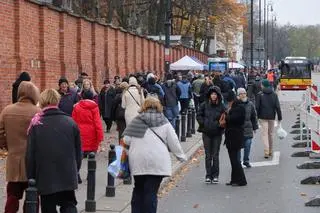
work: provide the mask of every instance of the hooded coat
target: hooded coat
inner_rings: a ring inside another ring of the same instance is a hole
[[[271,87],[266,87],[268,88],[263,88],[261,92],[257,95],[256,101],[256,105],[257,115],[259,119],[271,120],[275,120],[276,113],[279,121],[283,120],[282,119],[282,114],[278,97]]]
[[[207,99],[207,100],[200,105],[200,107],[199,111],[197,115],[197,120],[199,124],[199,126],[198,131],[210,136],[218,136],[223,134],[224,129],[220,126],[219,122],[221,115],[225,112],[225,108],[222,102],[223,98],[221,92],[219,88],[215,86],[213,86],[208,90]],[[218,96],[218,101],[217,103],[213,103],[209,100],[210,96],[214,91]]]
[[[163,103],[165,107],[174,107],[178,105],[178,101],[181,94],[181,90],[180,89],[177,85],[174,79],[170,80],[167,80],[162,86],[165,95],[164,96],[164,101]]]
[[[36,106],[38,99],[39,91],[30,83],[24,83],[26,82],[20,84],[20,89],[17,97],[19,102],[9,105],[3,109],[0,115],[0,148],[5,148],[8,150],[8,154],[6,162],[6,182],[23,182],[27,181],[26,171],[25,166],[25,159],[27,147],[27,130],[29,126],[30,122],[35,114],[40,111],[40,108]]]
[[[21,82],[24,81],[31,81],[31,79],[30,75],[26,72],[21,72],[17,80],[13,83],[12,88],[12,103],[16,103],[18,100],[18,88]]]
[[[78,103],[76,104],[72,113],[72,117],[77,124],[78,124],[80,131],[81,138],[82,144],[82,151],[86,152],[93,151],[97,151],[100,143],[104,139],[104,135],[103,131],[102,124],[100,117],[99,108],[97,104],[94,101],[86,99],[87,100],[82,100]]]

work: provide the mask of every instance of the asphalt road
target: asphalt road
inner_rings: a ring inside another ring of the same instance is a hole
[[[280,151],[280,160],[278,165],[255,167],[249,169],[245,169],[248,185],[244,187],[234,187],[224,185],[230,180],[230,165],[228,155],[225,147],[221,145],[220,164],[220,183],[216,185],[208,185],[204,183],[204,177],[205,173],[203,155],[199,164],[196,163],[174,189],[170,191],[168,195],[159,200],[159,213],[263,213],[320,213],[320,207],[305,207],[304,203],[314,196],[320,194],[320,185],[309,186],[300,184],[301,180],[311,175],[319,175],[320,170],[300,170],[296,168],[296,165],[310,160],[307,158],[292,158],[291,153],[302,150],[290,147],[295,141],[292,139],[294,135],[289,134],[287,138],[283,140],[275,139],[275,144],[274,151]],[[297,106],[302,96],[302,92],[298,91],[286,91],[284,92],[279,92],[284,119],[281,125],[286,129],[288,133],[292,130],[291,127],[296,120],[296,115],[299,112]],[[251,162],[258,162],[266,161],[263,157],[263,146],[260,137],[259,130],[254,139],[251,156]],[[314,82],[319,82],[320,75],[314,75]]]

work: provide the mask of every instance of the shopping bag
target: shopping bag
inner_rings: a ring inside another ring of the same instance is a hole
[[[129,161],[128,156],[127,150],[122,146],[116,146],[115,148],[116,156],[116,160],[111,163],[108,167],[108,171],[114,178],[125,179],[129,177],[130,177]]]
[[[280,140],[284,139],[287,135],[287,132],[282,128],[281,123],[278,124],[277,135]]]

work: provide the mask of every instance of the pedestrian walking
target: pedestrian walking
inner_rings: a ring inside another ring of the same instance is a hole
[[[261,127],[261,139],[264,145],[264,156],[266,159],[272,155],[273,151],[273,139],[274,129],[275,117],[277,113],[278,122],[280,123],[282,119],[282,114],[278,97],[271,86],[270,82],[265,78],[262,82],[262,92],[258,94],[256,102],[256,108],[258,117]]]
[[[60,110],[71,116],[73,109],[74,104],[76,104],[79,100],[79,98],[77,92],[69,87],[69,83],[67,79],[63,77],[62,76],[59,80],[59,89],[58,91],[61,97],[60,100],[59,105],[58,105]]]
[[[83,93],[87,91],[91,91],[89,92],[93,93],[93,99],[98,105],[99,101],[99,98],[97,92],[96,92],[92,83],[89,79],[83,79],[82,87],[79,94],[81,100],[82,98],[83,100]]]
[[[76,81],[74,82],[78,89],[77,92],[81,92],[80,91],[83,86],[83,80],[85,79],[89,79],[89,77],[87,73],[83,72],[81,72],[80,75]]]
[[[129,86],[127,90],[124,93],[122,97],[122,106],[125,110],[125,115],[126,125],[128,125],[139,113],[139,111],[143,103],[145,98],[144,95],[143,90],[139,85],[136,78],[132,76],[132,77],[129,78]]]
[[[183,77],[179,76],[179,81],[177,82],[177,86],[178,86],[181,92],[179,99],[181,106],[181,112],[186,113],[188,113],[187,112],[191,98],[192,98],[192,88],[190,83],[185,74]]]
[[[31,81],[31,78],[28,72],[22,72],[13,84],[12,87],[12,103],[14,103],[18,102],[18,90],[19,86],[22,81]]]
[[[101,142],[103,141],[104,137],[102,125],[100,117],[99,108],[97,104],[93,100],[93,95],[91,91],[85,91],[83,94],[83,100],[81,100],[75,105],[72,113],[72,117],[77,124],[80,130],[81,139],[82,143],[82,150],[85,157],[91,152],[97,152],[98,149]]]
[[[19,202],[23,197],[23,193],[28,186],[28,182],[25,165],[25,159],[27,147],[27,130],[30,122],[33,117],[41,109],[36,106],[40,94],[38,89],[32,82],[22,81],[19,85],[17,92],[17,102],[4,108],[0,115],[0,148],[8,150],[8,155],[6,161],[6,178],[7,184],[6,188],[7,194],[7,198],[4,213],[16,213],[19,209]],[[23,207],[23,212],[25,212],[25,204]]]
[[[141,108],[139,115],[134,118],[124,131],[124,140],[126,144],[130,146],[128,154],[131,173],[134,178],[134,186],[131,203],[131,213],[157,213],[157,195],[162,179],[172,175],[172,165],[169,150],[181,161],[185,161],[186,157],[180,145],[180,143],[174,129],[167,119],[163,114],[163,108],[159,100],[155,97],[149,96],[146,99]]]
[[[26,158],[27,172],[28,179],[35,179],[37,189],[41,199],[41,212],[45,213],[56,212],[56,207],[60,205],[60,212],[73,213],[77,213],[77,201],[75,195],[75,191],[78,186],[78,180],[77,175],[81,165],[81,143],[79,130],[72,118],[58,108],[60,97],[59,93],[53,89],[48,89],[41,93],[39,104],[43,111],[35,115],[30,124],[28,132],[28,142]]]
[[[181,94],[181,91],[179,87],[178,87],[172,74],[169,74],[168,73],[166,82],[163,84],[164,96],[163,107],[164,105],[164,113],[167,118],[174,128],[176,124],[177,115],[178,117],[179,115],[179,105],[178,107],[179,102],[179,98]]]
[[[192,82],[192,89],[193,95],[195,106],[196,111],[198,111],[200,104],[200,93],[201,87],[205,80],[204,79],[204,75],[202,74],[198,74],[197,79]]]
[[[207,96],[207,100],[200,105],[199,111],[197,115],[197,120],[199,124],[198,132],[202,132],[202,136],[205,152],[205,164],[206,170],[205,183],[219,183],[219,157],[221,141],[224,128],[219,122],[221,118],[225,112],[225,108],[222,102],[223,98],[221,92],[219,88],[214,86],[209,89]]]
[[[239,156],[243,147],[244,130],[243,126],[245,122],[245,109],[242,105],[242,103],[240,100],[236,100],[236,95],[232,92],[230,92],[227,100],[229,104],[229,109],[226,115],[225,144],[228,150],[231,166],[231,181],[227,183],[227,185],[238,186],[243,186],[247,185],[246,178],[243,169],[239,160]]]
[[[238,88],[237,93],[239,99],[245,109],[245,121],[243,126],[244,132],[244,148],[243,165],[247,167],[247,168],[251,168],[251,165],[249,159],[252,141],[254,134],[259,127],[258,126],[257,116],[254,104],[250,101],[248,99],[246,90],[243,88]],[[239,160],[240,162],[241,160],[241,153],[240,151]]]
[[[118,136],[119,140],[122,136],[123,132],[126,127],[125,116],[125,109],[122,108],[122,98],[123,94],[125,91],[129,86],[130,85],[126,82],[122,82],[116,90],[116,95],[113,101],[112,107],[113,105],[112,112],[113,116],[114,114],[114,119],[117,125]]]
[[[114,114],[112,114],[112,111],[114,99],[116,95],[116,89],[111,85],[109,80],[105,80],[104,83],[104,85],[100,92],[99,97],[99,101],[100,113],[106,125],[106,132],[109,133],[112,126],[112,125]]]
[[[210,87],[213,86],[212,80],[210,76],[206,76],[204,80],[204,82],[201,86],[200,91],[200,103],[198,104],[202,105],[200,104],[204,102],[207,100],[208,92]]]

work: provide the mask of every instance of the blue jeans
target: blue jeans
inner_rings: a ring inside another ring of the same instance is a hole
[[[164,113],[167,118],[174,128],[175,128],[176,124],[176,120],[178,115],[179,115],[179,109],[177,104],[176,106],[170,107],[165,107]]]
[[[244,141],[244,150],[243,163],[249,163],[249,158],[251,147],[252,142],[252,138],[245,138]],[[238,158],[241,163],[241,153],[240,151],[239,157],[240,158]]]
[[[157,206],[158,200],[157,195],[161,182],[163,178],[162,176],[146,175],[140,175],[138,176],[134,176],[134,187],[132,195],[131,206],[131,213],[156,213],[157,211]]]

